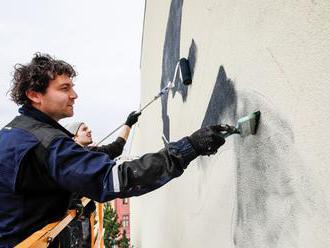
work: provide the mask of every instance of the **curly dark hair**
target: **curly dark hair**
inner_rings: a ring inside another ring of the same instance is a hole
[[[54,80],[57,75],[66,75],[71,78],[75,77],[77,74],[73,67],[69,64],[64,61],[56,59],[47,54],[36,53],[32,59],[31,62],[25,65],[21,64],[17,64],[13,67],[15,69],[10,90],[10,95],[11,99],[18,105],[22,105],[30,103],[30,99],[26,95],[26,90],[32,90],[38,92],[45,93],[48,86],[50,80]]]

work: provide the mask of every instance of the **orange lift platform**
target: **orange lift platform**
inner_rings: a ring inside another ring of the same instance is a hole
[[[26,239],[16,246],[16,248],[44,248],[49,246],[50,244],[59,233],[75,218],[77,214],[77,210],[69,210],[66,215],[62,220],[48,224],[43,228],[37,231],[30,236]],[[104,235],[103,224],[103,204],[97,202],[96,207],[96,211],[91,214],[90,218],[90,222],[91,228],[90,227],[91,239],[91,248],[103,248],[104,246],[103,239]],[[91,200],[85,197],[84,196],[81,200],[84,207],[88,204]]]

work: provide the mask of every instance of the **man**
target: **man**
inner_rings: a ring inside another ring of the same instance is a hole
[[[96,201],[103,202],[118,198],[123,198],[145,194],[162,186],[174,178],[180,176],[191,161],[200,155],[209,155],[215,153],[225,141],[219,133],[227,129],[221,125],[202,128],[189,136],[168,144],[165,148],[156,153],[149,153],[136,160],[117,164],[105,154],[86,150],[74,142],[70,133],[58,123],[60,119],[73,116],[73,106],[78,96],[74,90],[72,79],[77,75],[72,66],[63,61],[54,59],[48,55],[36,54],[30,63],[24,65],[20,64],[16,65],[10,94],[13,101],[22,106],[19,110],[20,115],[16,117],[0,131],[0,247],[11,247],[17,244],[39,229],[47,224],[63,217],[67,210],[72,192],[78,193]]]
[[[83,122],[77,122],[79,121],[69,123],[64,127],[74,135],[73,140],[78,144],[92,151],[104,152],[111,158],[109,159],[114,159],[122,154],[125,145],[129,135],[132,127],[138,120],[138,118],[141,114],[141,112],[137,112],[133,111],[129,115],[126,120],[119,135],[115,141],[107,145],[99,146],[100,147],[92,146],[88,146],[93,143],[92,132],[88,126]]]
[[[110,159],[114,159],[122,154],[125,145],[129,135],[132,127],[138,120],[138,117],[142,114],[139,112],[134,112],[134,111],[129,114],[125,123],[122,128],[120,133],[116,140],[109,144],[97,147],[98,146],[88,146],[93,143],[92,132],[90,128],[83,122],[75,121],[64,126],[70,133],[74,135],[73,140],[78,144],[83,147],[92,151],[102,152],[108,155]],[[90,225],[89,218],[91,213],[95,210],[95,206],[94,201],[90,201],[84,209],[82,216],[78,219],[73,220],[60,235],[59,240],[61,247],[89,247],[90,241]],[[76,204],[81,204],[80,198],[82,197],[78,194],[72,194],[72,199],[70,208],[76,208]]]

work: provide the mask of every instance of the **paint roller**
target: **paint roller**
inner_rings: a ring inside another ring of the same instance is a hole
[[[189,62],[186,58],[182,58],[177,62],[173,76],[172,81],[169,81],[167,85],[163,88],[161,90],[158,94],[154,96],[152,100],[151,100],[136,112],[141,112],[143,111],[159,98],[169,91],[170,89],[174,88],[175,80],[177,76],[178,70],[180,73],[180,78],[184,85],[189,85],[192,83],[191,72],[189,64]],[[101,143],[112,135],[122,127],[126,123],[123,123],[111,132],[96,144],[96,146],[100,145]]]
[[[165,86],[157,95],[156,94],[152,100],[151,100],[140,109],[139,112],[141,112],[149,106],[160,97],[166,93],[175,86],[174,84],[177,76],[177,72],[180,71],[180,78],[184,85],[190,85],[192,82],[191,73],[188,60],[186,58],[182,58],[177,62],[172,80],[168,82],[167,86]]]
[[[223,138],[227,138],[233,134],[238,134],[242,137],[245,137],[251,135],[255,135],[257,132],[259,124],[261,113],[259,110],[248,115],[243,117],[238,120],[236,126],[226,125],[221,124],[225,130],[225,131],[220,132],[220,134]]]

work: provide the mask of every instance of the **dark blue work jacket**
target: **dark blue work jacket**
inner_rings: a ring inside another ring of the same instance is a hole
[[[171,143],[165,148],[156,153],[149,153],[136,160],[117,164],[104,153],[88,151],[75,143],[72,138],[70,133],[57,123],[41,112],[35,109],[23,107],[21,115],[17,117],[0,131],[0,247],[12,247],[20,242],[37,230],[50,223],[63,217],[68,208],[71,195],[74,192],[100,202],[108,201],[113,199],[140,195],[151,191],[163,185],[172,179],[181,175],[191,160],[197,156],[187,138]]]

